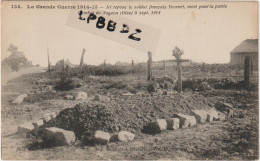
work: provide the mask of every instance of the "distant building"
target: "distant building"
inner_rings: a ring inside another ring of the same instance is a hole
[[[258,39],[249,39],[245,40],[231,51],[230,56],[231,57],[230,64],[234,65],[237,64],[244,64],[245,55],[246,56],[250,56],[252,61],[253,69],[258,69]]]

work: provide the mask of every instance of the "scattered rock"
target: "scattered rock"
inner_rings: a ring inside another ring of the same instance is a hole
[[[122,131],[118,133],[118,140],[122,142],[126,142],[131,141],[134,139],[135,135],[135,134],[125,131]]]
[[[227,118],[232,118],[234,115],[234,110],[232,109],[228,109],[227,116]]]
[[[27,94],[22,94],[20,95],[11,103],[15,104],[19,104],[23,102],[24,98],[28,96]]]
[[[208,113],[206,111],[202,110],[192,110],[190,114],[193,116],[195,116],[196,120],[198,123],[202,123],[206,121],[208,116]]]
[[[110,134],[106,132],[100,131],[96,131],[94,135],[95,140],[95,144],[97,144],[104,145],[108,143],[110,139]]]
[[[170,130],[175,130],[179,128],[180,126],[180,120],[177,118],[171,118],[166,120],[167,122],[167,129]]]
[[[37,128],[44,125],[44,120],[42,119],[40,119],[35,121],[31,124],[33,124],[35,128]]]
[[[50,113],[49,114],[52,119],[56,117],[56,113],[54,112]]]
[[[194,126],[196,123],[196,118],[193,116],[186,115],[182,114],[175,114],[174,116],[175,118],[179,118],[180,120],[180,127],[183,128]]]
[[[212,109],[208,111],[207,120],[209,122],[213,121],[217,121],[221,119],[220,118],[219,115],[217,111],[213,109]]]
[[[225,114],[221,112],[218,113],[219,119],[220,120],[222,121],[226,120],[226,114]]]
[[[54,127],[49,127],[51,128],[45,128],[43,132],[43,138],[42,136],[43,141],[49,144],[57,146],[69,145],[75,142],[75,136],[74,132]]]
[[[156,133],[160,133],[162,131],[167,129],[167,123],[165,119],[159,119],[155,121],[156,122],[151,123],[150,129],[151,127],[151,132],[155,134]]]
[[[234,110],[232,105],[228,103],[224,103],[218,102],[215,104],[215,108],[219,111],[225,114],[226,116],[224,117],[228,118],[232,118],[234,115]]]
[[[76,100],[83,100],[87,98],[88,98],[88,96],[86,92],[78,92],[74,98]]]
[[[66,95],[64,98],[67,100],[73,100],[74,97],[71,95]]]
[[[99,95],[95,95],[94,100],[97,101],[101,101],[105,102],[110,101],[110,99],[104,96]]]
[[[47,122],[51,120],[51,118],[50,113],[47,113],[43,115],[43,118],[44,122]]]
[[[18,135],[24,137],[29,137],[30,133],[33,131],[35,127],[34,126],[31,122],[27,122],[23,124],[19,126],[18,127]]]

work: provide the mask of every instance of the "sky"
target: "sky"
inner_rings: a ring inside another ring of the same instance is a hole
[[[154,61],[160,60],[175,59],[172,55],[172,51],[176,45],[184,51],[183,58],[197,62],[214,63],[228,63],[230,60],[230,52],[245,39],[254,39],[258,38],[258,31],[257,2],[199,2],[162,2],[131,2],[131,5],[137,5],[141,4],[148,5],[175,5],[226,4],[228,8],[212,9],[182,9],[162,10],[160,15],[155,15],[121,16],[132,20],[138,22],[157,28],[161,31],[157,46],[157,50],[152,53]],[[26,9],[26,5],[60,5],[72,5],[67,1],[52,2],[48,1],[34,2],[19,2],[23,7],[23,9],[10,9],[13,2],[5,1],[2,7],[2,60],[12,54],[6,50],[11,42],[18,47],[18,50],[24,52],[26,58],[34,63],[43,66],[47,66],[47,48],[49,48],[50,60],[53,65],[59,60],[64,59],[68,59],[74,64],[79,64],[81,55],[83,48],[86,49],[84,63],[94,65],[102,64],[106,58],[106,63],[114,63],[120,61],[129,63],[133,60],[136,62],[146,62],[148,58],[147,53],[126,45],[91,33],[67,26],[66,23],[68,18],[69,10],[41,9]],[[97,4],[103,6],[110,5],[128,5],[127,2],[103,2],[80,2],[83,4]]]

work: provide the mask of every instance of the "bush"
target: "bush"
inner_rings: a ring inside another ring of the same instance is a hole
[[[154,82],[150,82],[147,87],[147,90],[150,94],[152,92],[156,92],[156,90],[159,86],[158,83]]]
[[[69,72],[68,72],[63,71],[59,73],[59,78],[60,78],[58,82],[56,84],[54,88],[56,90],[64,91],[65,90],[69,90],[73,89],[77,87],[77,84],[73,80],[70,75]]]
[[[76,84],[73,83],[72,79],[68,78],[67,79],[61,80],[58,82],[57,83],[55,87],[55,90],[61,90],[59,91],[70,90],[76,88]]]
[[[203,79],[188,79],[183,81],[183,89],[187,89],[185,88],[191,89],[194,91],[200,91],[214,89],[242,89],[243,87],[243,82],[239,81],[235,81],[234,79],[230,78],[205,78]]]
[[[109,64],[105,66],[101,66],[87,65],[83,66],[82,70],[81,71],[79,67],[71,68],[69,72],[71,76],[75,76],[81,78],[83,78],[87,76],[88,75],[107,76],[115,76],[127,74],[134,73],[144,72],[145,70],[145,66],[141,65],[136,65],[132,70],[131,66],[125,66],[121,65],[119,66],[113,65],[109,65]]]

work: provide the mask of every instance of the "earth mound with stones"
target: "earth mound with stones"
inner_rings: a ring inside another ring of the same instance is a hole
[[[173,93],[166,96],[160,95],[149,95],[151,94],[144,95],[122,96],[116,96],[107,101],[100,101],[90,100],[89,102],[78,104],[72,108],[68,108],[60,112],[58,116],[47,123],[45,126],[50,127],[56,127],[75,132],[76,137],[80,139],[82,135],[87,133],[92,135],[96,130],[100,130],[111,133],[115,133],[122,130],[128,131],[136,134],[140,134],[144,126],[158,119],[166,119],[171,118],[177,113],[189,114],[191,110],[198,109],[205,109],[205,110],[214,108],[214,102],[208,98],[198,94],[191,93],[187,93],[183,95],[177,93]]]

